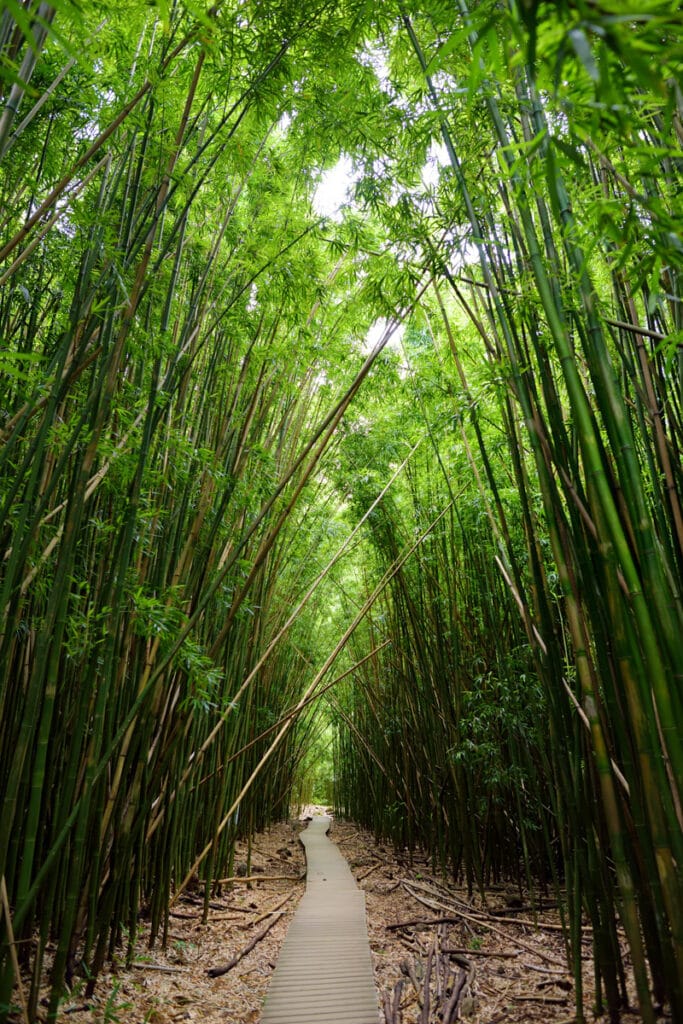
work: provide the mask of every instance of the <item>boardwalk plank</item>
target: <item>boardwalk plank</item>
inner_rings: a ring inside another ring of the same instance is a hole
[[[325,816],[315,816],[302,836],[307,858],[307,889],[288,931],[266,998],[261,1024],[378,1024],[379,1014],[366,926],[364,893],[359,890],[344,858],[327,836],[331,818]]]

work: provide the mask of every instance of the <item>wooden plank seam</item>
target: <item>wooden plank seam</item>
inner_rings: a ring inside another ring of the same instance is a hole
[[[313,818],[300,838],[306,850],[307,870],[306,891],[291,923],[268,989],[260,1024],[379,1024],[379,1011],[366,924],[364,893],[359,890],[346,861],[327,835],[331,821],[325,814]]]

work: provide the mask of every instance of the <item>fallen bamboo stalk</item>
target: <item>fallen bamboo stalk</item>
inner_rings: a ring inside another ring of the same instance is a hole
[[[277,875],[273,876],[269,875],[233,876],[218,880],[213,884],[218,885],[223,885],[237,882],[250,883],[261,881],[285,881],[298,882],[305,879],[305,871],[297,876],[289,875]]]
[[[407,927],[418,926],[429,926],[444,923],[458,923],[462,919],[470,921],[503,937],[513,944],[521,946],[522,948],[548,963],[558,967],[562,966],[557,960],[549,956],[530,944],[517,937],[512,937],[507,933],[496,927],[488,921],[456,910],[452,915],[429,919],[416,919],[385,926],[386,930],[395,930]],[[514,920],[513,924],[520,924]]]
[[[503,959],[509,959],[518,957],[521,951],[507,952],[499,952],[459,948],[443,947],[441,951],[445,954],[458,955],[466,957],[496,958]]]
[[[404,881],[402,883],[407,892],[420,903],[436,912],[443,911],[459,914],[469,920],[474,920],[481,923],[491,920],[500,923],[506,923],[519,926],[532,928],[536,930],[547,930],[563,932],[564,928],[561,924],[537,922],[528,919],[516,918],[490,914],[481,914],[475,911],[462,912],[454,906],[450,906],[435,900],[428,900],[412,891],[410,884]],[[592,926],[583,924],[582,929],[589,931]]]
[[[568,972],[565,970],[554,970],[536,965],[528,964],[524,964],[525,968],[531,970],[541,973],[548,974],[558,975],[566,978],[568,976]]]
[[[161,973],[188,973],[187,969],[183,968],[142,962],[133,962],[131,966],[136,969],[160,972]]]
[[[569,997],[541,997],[529,996],[514,996],[513,994],[512,999],[516,1002],[531,1002],[539,1004],[558,1005],[566,1005],[569,1000]]]
[[[541,913],[551,910],[558,909],[559,905],[557,902],[544,903],[541,901],[535,908],[529,905],[517,907],[509,907],[497,909],[492,909],[487,912],[492,916],[497,918],[503,915],[516,915],[522,913],[534,912]]]
[[[528,919],[522,919],[512,918],[495,915],[489,917],[494,921],[532,928],[538,930],[564,931],[562,924],[538,921],[538,923]],[[586,924],[582,924],[582,931],[590,931],[592,926]],[[488,920],[489,916],[481,919]]]
[[[460,913],[459,909],[453,901],[448,905],[438,900],[430,900],[416,892],[411,886],[409,882],[404,879],[401,884],[407,893],[419,903],[436,913]]]
[[[400,884],[404,884],[412,889],[420,890],[435,898],[441,898],[448,899],[450,906],[462,906],[469,910],[471,906],[468,902],[455,896],[449,891],[444,893],[442,887],[440,887],[434,882],[430,883],[415,879],[405,877],[400,879]]]
[[[206,974],[213,979],[222,976],[231,970],[246,956],[253,950],[256,945],[260,942],[279,919],[284,915],[285,911],[278,911],[272,918],[252,939],[249,943],[236,953],[226,965],[207,969]]]
[[[291,892],[279,901],[272,907],[262,913],[252,921],[244,923],[239,926],[242,930],[258,924],[262,921],[269,917],[277,911],[287,902],[293,897],[294,893]]]
[[[192,897],[186,895],[181,902],[184,904],[188,904],[200,908],[203,912],[205,905],[205,900],[203,896],[198,898]],[[214,902],[208,902],[208,909],[221,911],[229,908],[220,903]]]
[[[384,930],[393,931],[404,928],[422,926],[429,926],[441,924],[449,924],[458,923],[459,917],[454,914],[453,915],[436,917],[428,919],[422,918],[417,918],[409,919],[404,921],[386,925]]]
[[[359,882],[366,878],[372,873],[379,868],[383,866],[383,862],[380,861],[372,866],[364,872],[356,877],[356,881]]]

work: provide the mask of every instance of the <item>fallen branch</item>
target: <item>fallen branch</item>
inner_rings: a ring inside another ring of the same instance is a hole
[[[497,928],[491,923],[485,919],[471,914],[467,914],[461,911],[456,911],[453,915],[443,916],[429,920],[421,919],[414,919],[385,926],[385,929],[391,931],[414,926],[429,926],[446,923],[458,923],[462,920],[471,921],[477,925],[503,937],[512,944],[520,946],[540,959],[557,967],[563,967],[559,962],[517,936],[513,937],[501,929]],[[518,920],[514,922],[515,926],[519,924]]]
[[[199,907],[203,912],[205,905],[205,897],[192,897],[186,894],[180,902],[184,904],[188,904]],[[221,911],[226,909],[225,904],[214,902],[209,902],[208,905],[209,909]]]
[[[513,918],[496,915],[491,915],[492,919],[498,922],[506,923],[531,928],[535,930],[541,930],[564,931],[563,925],[553,923],[540,921],[536,922],[526,919]],[[587,931],[592,930],[592,926],[586,924],[582,924],[582,930]]]
[[[305,879],[305,872],[295,876],[291,875],[263,875],[241,876],[234,876],[218,880],[213,884],[221,885],[238,882],[245,883],[250,883],[262,881],[285,881],[298,882]]]
[[[520,955],[520,951],[508,952],[497,952],[460,948],[442,947],[442,953],[470,957],[494,958],[505,959],[515,958]]]
[[[393,931],[411,927],[426,927],[439,924],[452,924],[459,923],[459,916],[454,915],[450,916],[443,916],[426,919],[421,918],[417,919],[411,919],[404,921],[386,925],[384,930]]]
[[[357,831],[351,835],[341,839],[337,840],[337,845],[340,845],[344,843],[349,842],[359,836],[360,832]]]
[[[553,997],[517,996],[513,995],[512,998],[514,1002],[531,1002],[539,1004],[558,1005],[566,1005],[568,1001],[568,997]]]
[[[530,964],[526,964],[523,966],[527,969],[535,971],[540,973],[558,975],[566,978],[568,974],[567,970],[557,969],[552,969]]]
[[[277,911],[295,895],[291,892],[278,902],[274,906],[262,913],[252,921],[246,922],[238,926],[242,929],[252,927],[269,917]]]
[[[460,912],[456,905],[452,903],[448,905],[436,900],[428,899],[414,890],[406,879],[402,879],[401,884],[408,895],[424,906],[436,913],[458,913]]]
[[[447,911],[454,909],[464,908],[466,910],[472,909],[469,903],[456,897],[451,893],[445,894],[438,889],[435,882],[428,883],[420,880],[407,878],[403,878],[399,881],[410,889],[410,894],[414,896],[417,895],[411,891],[417,889],[427,893],[435,898],[443,898],[447,900],[447,903],[438,903],[438,907],[442,910]]]
[[[492,920],[498,923],[506,923],[521,927],[527,927],[538,930],[564,931],[563,926],[558,924],[535,922],[529,920],[489,915],[471,911],[467,912],[460,910],[455,906],[449,907],[442,903],[424,898],[412,890],[409,883],[403,880],[402,885],[406,892],[419,903],[436,912],[443,911],[449,911],[465,920],[470,921],[488,928],[493,931],[497,930],[488,922]],[[590,931],[590,926],[585,925],[585,929]],[[497,932],[504,935],[504,932]]]
[[[162,973],[188,973],[186,968],[175,967],[142,962],[134,962],[130,965],[134,968],[143,970],[154,971]]]
[[[266,925],[254,936],[250,942],[237,953],[232,958],[226,965],[209,969],[205,972],[209,977],[214,978],[222,976],[231,970],[246,956],[253,950],[256,945],[260,942],[279,919],[284,915],[285,911],[278,911]]]
[[[364,872],[360,874],[355,878],[358,883],[366,878],[372,873],[379,868],[383,866],[383,862],[379,861]]]
[[[529,905],[519,906],[510,906],[503,908],[489,910],[489,914],[494,917],[524,913],[534,912],[541,913],[550,910],[557,909],[559,905],[557,902],[551,902],[545,903],[541,902],[535,908]]]

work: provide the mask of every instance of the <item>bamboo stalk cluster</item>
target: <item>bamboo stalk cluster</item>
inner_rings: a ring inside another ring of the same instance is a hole
[[[681,510],[680,239],[681,102],[670,68],[680,68],[680,36],[674,22],[643,20],[614,35],[615,20],[585,4],[563,5],[569,26],[559,44],[560,17],[515,9],[491,22],[484,5],[460,5],[458,27],[401,6],[403,60],[408,47],[423,84],[448,160],[450,178],[435,196],[430,216],[415,206],[406,239],[419,217],[422,248],[434,254],[434,296],[424,311],[442,360],[452,357],[451,390],[463,429],[462,441],[488,523],[488,537],[475,536],[463,510],[441,522],[441,549],[432,535],[417,557],[417,570],[395,579],[385,615],[394,647],[362,679],[364,697],[341,700],[339,807],[402,845],[421,842],[452,869],[485,884],[500,872],[537,874],[540,860],[568,884],[567,934],[581,1015],[581,920],[592,924],[598,997],[616,1021],[627,998],[619,929],[626,936],[643,1020],[654,1021],[654,1006],[669,1005],[675,1020],[683,1019],[682,702]],[[462,352],[473,328],[496,381],[497,412],[469,384],[476,373]],[[395,558],[397,531],[412,519],[405,508],[374,528],[371,540],[383,565]],[[524,712],[504,712],[510,692],[539,720],[524,737]],[[442,436],[437,445],[452,484],[461,479]],[[477,257],[453,248],[443,240],[456,226]],[[480,773],[489,753],[510,785]],[[517,495],[513,514],[501,491],[511,478]],[[662,62],[660,78],[643,61],[655,48]],[[491,418],[503,428],[507,453],[500,467],[500,434],[490,429]],[[414,523],[425,491],[412,492]],[[457,90],[458,76],[471,75],[470,90]],[[524,65],[541,51],[545,63]],[[477,138],[466,126],[476,116]],[[471,637],[477,658],[462,641]],[[450,497],[442,482],[439,502]]]
[[[323,386],[324,372],[336,358],[323,345],[331,326],[349,351],[346,321],[358,316],[332,285],[306,191],[286,193],[299,170],[297,154],[283,155],[278,124],[289,81],[279,76],[288,46],[275,32],[253,66],[244,57],[244,36],[177,11],[165,29],[148,8],[131,9],[132,26],[84,21],[65,3],[56,24],[74,47],[90,43],[96,56],[94,84],[54,43],[45,49],[32,77],[34,105],[3,121],[0,326],[2,561],[0,571],[0,872],[4,893],[0,1018],[7,1014],[19,970],[29,978],[24,1012],[34,1020],[46,967],[51,976],[50,1016],[76,974],[95,980],[104,960],[123,944],[131,956],[143,909],[150,921],[150,940],[167,939],[169,902],[186,885],[202,882],[207,907],[213,880],[232,875],[234,840],[289,814],[290,793],[315,724],[294,714],[308,680],[314,620],[301,627],[290,614],[315,576],[309,550],[325,548],[326,515],[312,505],[317,463],[373,359],[349,358],[334,386]],[[3,8],[0,41],[13,60],[22,49],[39,56],[55,9],[43,28],[43,5],[23,5],[37,41],[26,40],[27,25]],[[210,28],[224,49],[211,49]]]
[[[0,11],[0,441],[0,872],[2,903],[1,1016],[23,971],[24,1018],[35,1018],[44,966],[51,965],[50,1015],[76,973],[95,974],[121,943],[132,949],[142,909],[150,916],[152,939],[166,936],[169,904],[185,886],[231,876],[234,840],[285,813],[308,747],[331,720],[336,731],[335,782],[338,808],[403,846],[425,845],[437,866],[481,890],[504,875],[528,887],[554,885],[563,909],[580,1019],[582,925],[592,926],[598,1002],[616,1020],[627,996],[624,946],[628,946],[643,1020],[653,1024],[657,1003],[683,1021],[683,719],[681,275],[681,25],[664,2],[624,14],[594,3],[457,5],[344,3],[298,12],[287,5],[169,4],[125,4],[126,26],[71,4],[26,1]],[[337,228],[317,223],[310,205],[313,178],[340,151],[354,151],[358,205]],[[366,359],[358,344],[380,312],[392,321]],[[433,187],[418,179],[430,146],[447,161]],[[400,355],[384,348],[398,319],[411,313]],[[324,690],[327,719],[309,712]],[[340,656],[345,660],[334,687],[326,678]],[[340,547],[345,515],[354,526]]]

